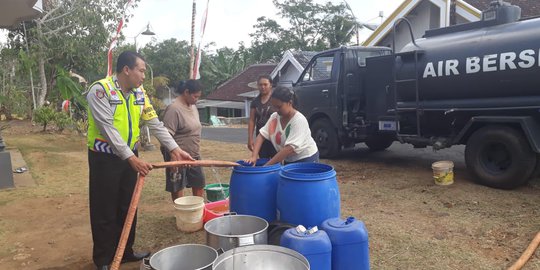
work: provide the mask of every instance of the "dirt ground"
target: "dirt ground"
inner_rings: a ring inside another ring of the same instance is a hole
[[[519,257],[540,228],[540,186],[538,178],[522,188],[510,191],[497,190],[473,184],[461,160],[456,160],[455,183],[449,186],[437,186],[432,182],[430,165],[434,160],[423,157],[420,152],[411,151],[409,155],[396,155],[390,151],[371,153],[361,147],[338,159],[321,161],[332,165],[337,172],[342,204],[342,216],[352,215],[364,221],[369,232],[371,269],[506,269]],[[91,260],[91,238],[88,209],[87,156],[84,137],[73,134],[42,133],[25,121],[14,121],[4,135],[7,145],[21,151],[36,182],[36,186],[0,190],[0,264],[2,269],[94,269]],[[169,194],[165,192],[163,171],[155,170],[147,177],[140,204],[135,249],[156,251],[169,246],[186,243],[205,243],[204,231],[188,234],[176,231],[174,213]],[[202,154],[205,159],[236,160],[247,157],[248,153],[245,145],[202,141]],[[229,182],[230,169],[206,169],[207,183]],[[540,251],[537,251],[524,269],[540,269]],[[141,153],[144,160],[161,161],[159,150]],[[139,269],[139,263],[123,264],[121,269]]]

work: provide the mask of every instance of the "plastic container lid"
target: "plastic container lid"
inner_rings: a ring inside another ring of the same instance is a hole
[[[308,230],[308,234],[313,234],[317,232],[318,231],[318,227],[316,226],[313,227]]]
[[[280,176],[287,179],[291,180],[300,181],[320,181],[334,178],[336,177],[336,173],[333,167],[329,165],[321,163],[291,163],[293,164],[288,164],[282,167],[280,172]]]
[[[258,159],[254,167],[252,164],[245,163],[243,160],[235,161],[241,166],[235,166],[232,170],[236,172],[247,173],[254,173],[256,174],[269,172],[278,171],[281,169],[281,164],[279,163],[267,166],[262,166],[270,159]]]
[[[325,231],[319,230],[311,234],[307,231],[302,233],[297,231],[296,228],[290,228],[283,234],[281,238],[280,245],[296,250],[303,254],[315,254],[322,253],[331,252],[332,246],[330,239],[328,235]]]
[[[354,244],[368,241],[368,235],[367,231],[363,222],[352,217],[349,217],[345,220],[338,218],[333,218],[325,220],[322,224],[322,230],[326,231],[331,240],[333,244],[336,243],[340,245],[350,244]]]
[[[304,238],[305,237],[315,237],[315,233],[316,234],[321,231],[315,226],[308,229],[307,229],[302,225],[298,225],[298,226],[292,229],[288,229],[293,236],[298,237]]]

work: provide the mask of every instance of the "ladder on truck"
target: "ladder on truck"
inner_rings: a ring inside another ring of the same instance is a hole
[[[393,45],[392,47],[394,59],[394,64],[398,58],[404,59],[410,57],[414,58],[414,74],[412,78],[402,78],[398,76],[395,64],[393,66],[392,72],[393,76],[394,98],[394,118],[396,129],[396,137],[401,141],[403,137],[420,137],[421,135],[420,122],[423,111],[420,107],[419,90],[418,65],[419,56],[420,56],[425,52],[419,49],[405,52],[395,53],[395,43],[396,29],[399,23],[403,21],[408,27],[410,34],[412,43],[418,48],[419,47],[416,43],[413,35],[411,23],[405,18],[401,18],[396,20],[393,26]],[[409,90],[412,88],[415,94],[414,107],[402,107],[398,106],[398,101],[399,93],[406,89]],[[416,125],[415,132],[401,133],[400,120],[405,114],[410,114],[414,112]]]
[[[405,58],[410,57],[414,58],[414,74],[412,78],[399,78],[395,65],[394,64],[393,70],[394,92],[394,102],[395,106],[394,110],[396,125],[396,135],[401,137],[408,136],[421,136],[420,125],[420,121],[423,110],[422,112],[419,96],[419,89],[418,66],[418,58],[424,51],[418,50],[399,53],[394,53],[394,60],[398,60],[398,57]],[[411,114],[409,113],[414,112],[416,120],[416,132],[414,133],[409,132],[405,133],[401,133],[399,126],[399,121],[404,114]],[[398,101],[399,93],[405,90],[409,90],[413,89],[415,97],[413,107],[407,107],[399,106],[400,99]]]

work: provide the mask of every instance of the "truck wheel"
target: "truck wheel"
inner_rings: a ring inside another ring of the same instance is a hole
[[[536,154],[536,163],[535,168],[532,173],[530,177],[530,179],[532,179],[540,177],[540,154]]]
[[[465,159],[468,170],[472,173],[477,183],[496,188],[507,189],[513,189],[527,182],[535,167],[537,158],[523,134],[518,130],[505,126],[486,126],[475,132],[468,140],[465,151]]]
[[[375,136],[367,138],[365,142],[365,143],[371,151],[381,151],[386,149],[391,146],[394,140],[393,138],[387,136],[379,135],[380,136]]]
[[[338,139],[336,131],[332,124],[326,119],[320,119],[315,121],[311,128],[312,136],[316,143],[319,151],[320,156],[323,158],[330,158],[334,157],[338,155],[341,149],[341,145]]]

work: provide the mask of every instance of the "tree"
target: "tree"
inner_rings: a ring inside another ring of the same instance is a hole
[[[241,46],[237,51],[230,48],[225,47],[216,50],[215,54],[207,55],[203,60],[205,65],[201,65],[202,70],[201,73],[201,77],[205,86],[205,95],[215,88],[240,72],[248,65],[248,53],[245,47]]]
[[[172,85],[176,85],[181,80],[187,79],[189,74],[189,65],[190,49],[189,44],[185,41],[178,41],[174,38],[155,44],[148,44],[141,50],[141,54],[145,57],[146,61],[152,68],[154,77],[161,76],[167,77]]]
[[[294,49],[306,50],[315,48],[318,42],[321,37],[322,23],[330,16],[322,9],[321,5],[314,3],[313,0],[286,0],[282,2],[277,0],[273,0],[274,5],[279,9],[278,14],[290,24],[290,28],[282,30],[281,38],[289,41],[289,45]]]
[[[286,28],[281,25],[276,21],[265,17],[258,18],[254,28],[257,30],[251,34],[252,40],[252,44],[251,53],[261,62],[271,59],[282,54],[286,49],[303,50],[313,50],[318,51],[347,44],[353,36],[356,23],[353,17],[347,13],[346,5],[342,3],[335,5],[330,2],[323,5],[315,3],[313,0],[272,0],[279,11],[278,15],[287,22],[290,27]]]
[[[11,120],[13,115],[23,116],[31,114],[30,107],[30,97],[28,91],[25,91],[25,86],[24,75],[25,69],[23,64],[21,64],[21,57],[24,57],[24,52],[16,48],[3,48],[0,53],[0,65],[3,67],[0,70],[0,115],[5,115],[6,119]]]
[[[112,0],[48,0],[43,2],[44,11],[42,17],[27,25],[29,29],[24,35],[24,39],[28,42],[31,54],[38,67],[39,83],[40,87],[37,94],[37,108],[43,105],[50,89],[55,89],[50,85],[54,84],[58,66],[68,70],[74,70],[78,73],[85,74],[87,78],[92,80],[105,74],[106,53],[110,37],[114,30],[127,0],[116,1]]]
[[[153,85],[155,89],[156,93],[156,97],[162,99],[169,98],[169,89],[172,93],[173,87],[168,85],[170,80],[167,77],[163,76],[157,76],[159,77],[154,77],[154,83]],[[171,96],[171,100],[173,98],[172,94]]]
[[[65,70],[61,67],[56,67],[57,73],[55,79],[55,86],[56,90],[60,93],[61,98],[64,100],[73,100],[77,110],[81,110],[85,111],[87,107],[87,102],[85,98],[82,94],[83,90],[80,84],[76,82],[71,78],[72,76],[69,72]]]
[[[357,23],[355,19],[351,14],[346,13],[347,9],[346,5],[342,4],[335,6],[328,2],[324,8],[328,13],[333,14],[325,19],[327,20],[322,21],[322,25],[321,34],[323,38],[329,46],[329,48],[334,48],[349,43],[355,34]],[[358,27],[362,27],[359,24]]]
[[[253,27],[257,29],[255,33],[251,34],[252,40],[251,48],[249,50],[250,58],[258,63],[267,61],[268,60],[278,60],[284,51],[291,48],[292,44],[288,40],[281,36],[286,30],[281,27],[276,21],[265,17],[258,17],[257,24]]]

